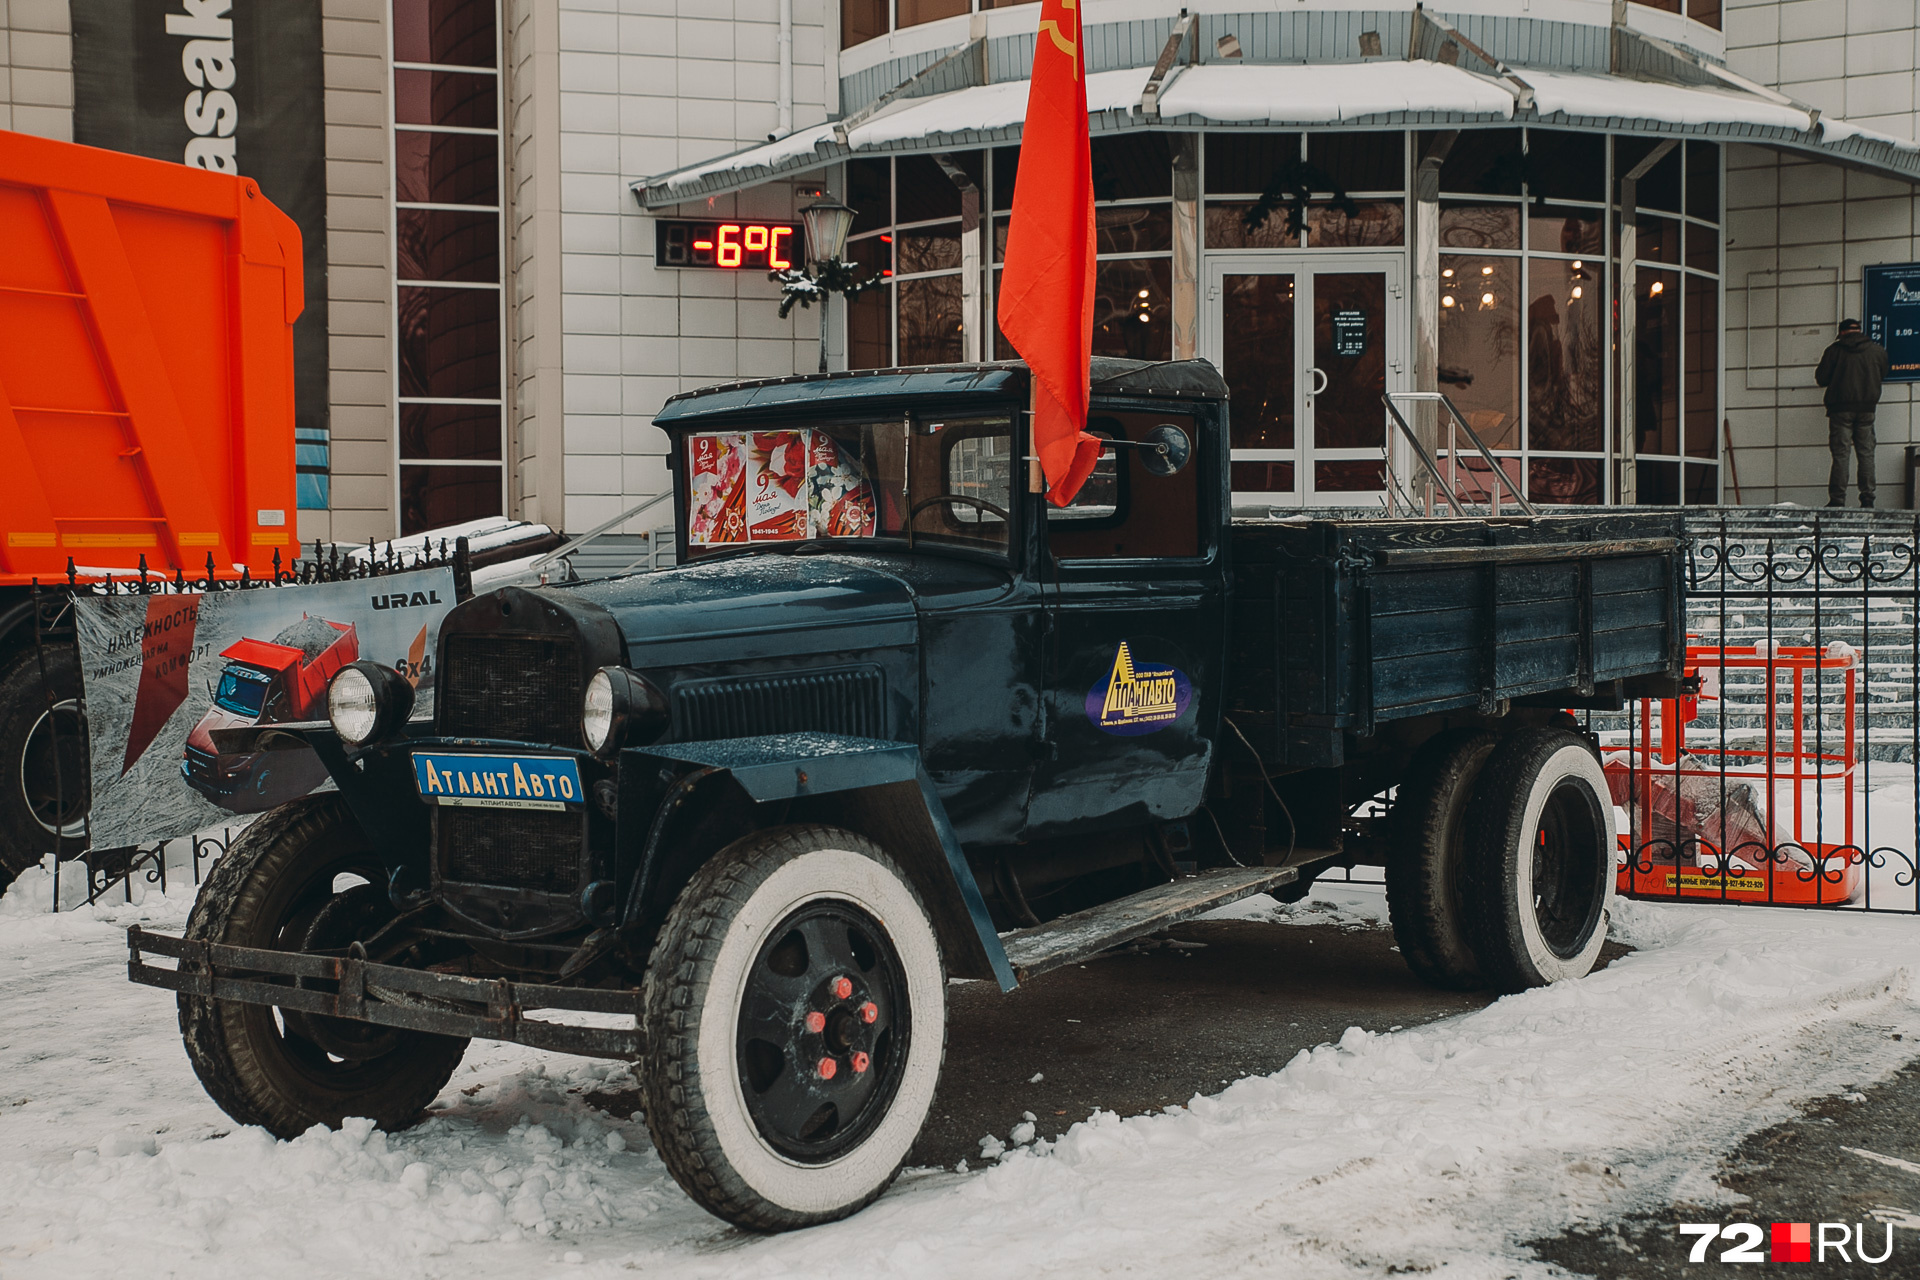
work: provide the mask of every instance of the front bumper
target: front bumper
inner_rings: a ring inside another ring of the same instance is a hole
[[[147,932],[136,925],[128,930],[128,978],[135,983],[218,1000],[273,1006],[400,1029],[471,1039],[490,1039],[585,1056],[637,1061],[645,1045],[638,1028],[584,1027],[526,1017],[528,1010],[553,1010],[639,1017],[641,1000],[638,990],[611,991],[476,978],[382,965],[359,959],[238,947]],[[172,970],[147,963],[148,955],[178,961]]]

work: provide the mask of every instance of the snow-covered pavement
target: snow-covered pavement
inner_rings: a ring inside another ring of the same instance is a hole
[[[1011,1275],[1360,1276],[1439,1269],[1461,1278],[1548,1274],[1521,1242],[1676,1196],[1712,1197],[1714,1161],[1747,1133],[1785,1118],[1798,1101],[1877,1080],[1920,1052],[1920,919],[1622,902],[1614,932],[1639,950],[1585,981],[1502,1000],[1481,1012],[1384,1036],[1354,1030],[1277,1071],[1152,1117],[1092,1116],[1054,1143],[1015,1148],[987,1169],[912,1171],[879,1203],[850,1221],[774,1239],[740,1235],[692,1207],[651,1152],[644,1126],[595,1111],[582,1095],[628,1082],[624,1068],[477,1043],[428,1122],[404,1135],[316,1131],[287,1144],[232,1125],[200,1091],[179,1045],[171,998],[125,981],[124,924],[177,928],[188,905],[183,893],[101,913],[28,914],[32,883],[0,903],[0,1204],[0,1277],[451,1276],[892,1277]],[[1366,915],[1367,887],[1317,890]]]

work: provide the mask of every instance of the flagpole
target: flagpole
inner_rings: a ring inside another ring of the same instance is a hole
[[[1034,429],[1036,419],[1038,382],[1029,370],[1029,408],[1027,412],[1027,434],[1028,492],[1034,494],[1044,494],[1046,490],[1045,480]]]

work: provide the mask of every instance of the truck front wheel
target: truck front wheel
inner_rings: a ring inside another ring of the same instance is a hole
[[[945,1048],[945,970],[929,915],[907,876],[869,839],[832,827],[805,825],[770,829],[738,840],[709,861],[680,894],[654,947],[643,986],[648,1059],[643,1075],[646,1120],[661,1158],[687,1193],[714,1214],[749,1230],[786,1230],[843,1218],[879,1197],[899,1172],[931,1106]]]
[[[1496,990],[1513,992],[1583,976],[1593,968],[1605,937],[1615,878],[1613,814],[1608,783],[1587,741],[1567,731],[1538,729],[1511,734],[1489,755],[1467,812],[1461,901],[1468,939],[1483,975]]]
[[[182,994],[178,999],[180,1027],[191,1064],[209,1095],[232,1118],[290,1140],[317,1124],[337,1128],[346,1117],[368,1117],[388,1131],[409,1127],[450,1078],[460,1062],[468,1041],[292,1011]],[[340,794],[329,793],[296,800],[254,821],[214,867],[195,902],[185,935],[190,939],[270,950],[342,952],[350,943],[367,939],[392,916],[382,866]]]

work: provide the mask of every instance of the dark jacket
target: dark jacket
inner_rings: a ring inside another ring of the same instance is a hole
[[[1824,352],[1815,374],[1817,383],[1825,388],[1824,403],[1829,412],[1859,412],[1873,410],[1880,399],[1883,379],[1891,375],[1892,369],[1887,351],[1860,331],[1852,331],[1839,336]]]

